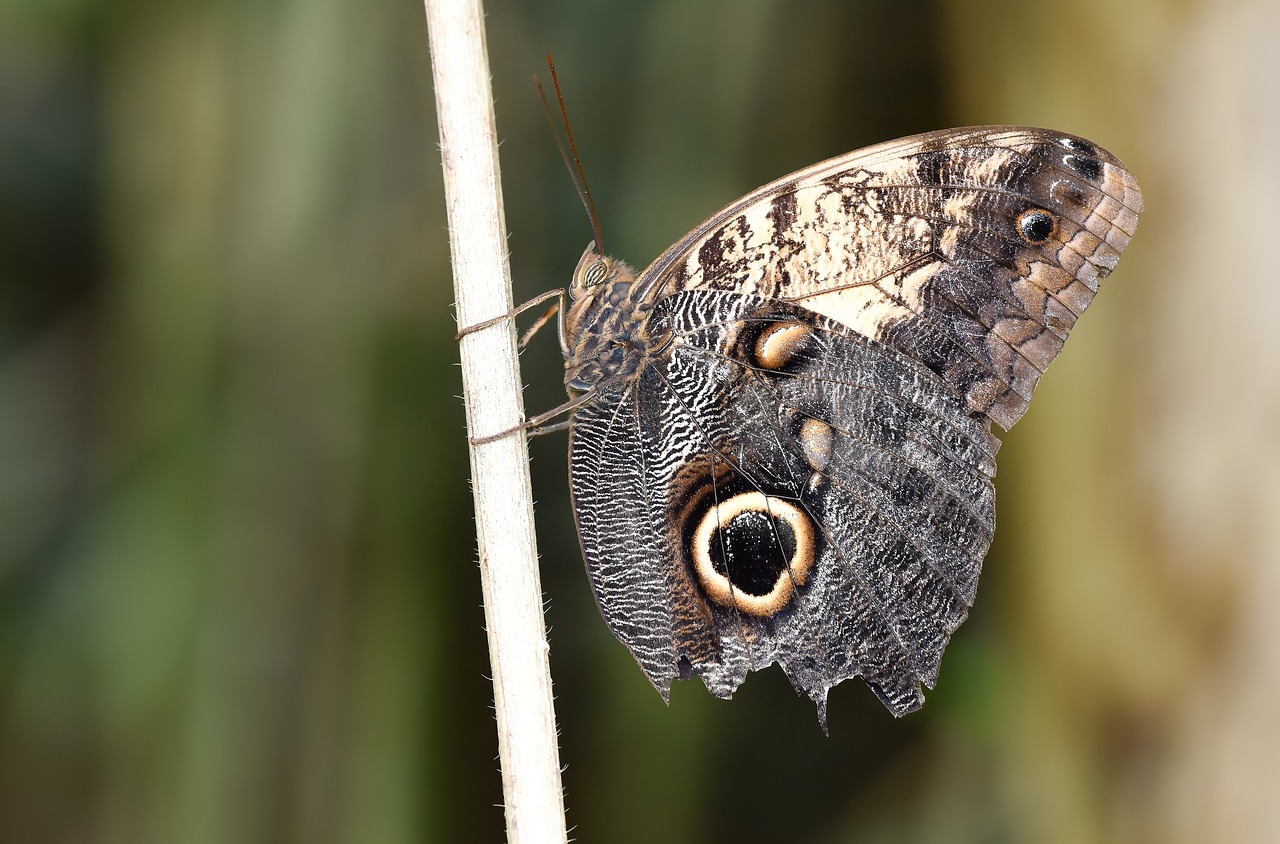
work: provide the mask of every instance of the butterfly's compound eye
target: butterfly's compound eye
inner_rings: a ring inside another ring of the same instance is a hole
[[[601,259],[590,264],[585,270],[583,276],[583,282],[585,286],[589,287],[597,285],[604,281],[607,276],[608,268],[605,260]]]

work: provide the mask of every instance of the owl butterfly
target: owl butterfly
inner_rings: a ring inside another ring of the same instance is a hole
[[[861,677],[891,712],[900,716],[922,706],[921,685],[933,687],[947,640],[966,617],[995,528],[993,423],[1006,430],[1023,415],[1037,383],[1131,238],[1143,203],[1136,180],[1113,155],[1078,137],[1036,128],[980,127],[935,132],[890,142],[822,162],[758,189],[700,224],[640,273],[588,246],[575,271],[562,335],[573,414],[569,423],[572,498],[587,572],[603,618],[666,699],[673,681],[699,675],[712,694],[729,698],[750,672],[778,662],[796,689],[813,699],[825,730],[827,690],[849,677]]]

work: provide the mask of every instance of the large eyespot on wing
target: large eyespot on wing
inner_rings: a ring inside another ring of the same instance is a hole
[[[910,713],[924,701],[920,685],[932,686],[948,638],[967,615],[994,527],[994,439],[959,399],[918,362],[815,314],[785,303],[707,291],[689,291],[663,300],[655,311],[674,341],[630,382],[628,400],[589,406],[573,419],[572,473],[584,550],[602,612],[660,690],[674,678],[698,674],[712,694],[730,697],[748,673],[778,662],[796,687],[814,700],[823,719],[827,691],[845,679],[860,675],[894,714]],[[640,591],[658,603],[640,625],[631,620]]]
[[[1136,180],[1113,155],[1082,139],[1041,128],[978,127],[914,136],[836,158],[767,185],[721,211],[680,241],[644,271],[637,282],[652,300],[685,289],[724,290],[792,301],[880,341],[926,365],[963,397],[972,412],[983,414],[1007,429],[1024,413],[1037,382],[1132,236],[1143,201]]]

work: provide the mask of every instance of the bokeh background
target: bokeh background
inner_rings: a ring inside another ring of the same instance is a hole
[[[466,465],[444,212],[423,10],[414,0],[8,0],[0,9],[0,842],[440,842],[501,840],[503,823]],[[533,467],[569,821],[584,842],[1280,842],[1280,469],[1280,99],[1280,6],[1267,0],[865,2],[490,0],[488,25],[516,301],[564,284],[590,234],[530,83],[555,54],[612,252],[640,266],[721,204],[789,170],[880,140],[949,125],[1022,122],[1063,128],[1108,146],[1140,176],[1148,206],[1135,240],[1000,454],[999,529],[973,616],[954,639],[924,711],[897,722],[856,682],[833,691],[830,739],[776,669],[753,676],[731,703],[711,699],[697,683],[678,684],[667,708],[595,613],[568,508],[563,434],[533,442]],[[555,340],[542,336],[525,356],[528,407],[545,410],[563,399]]]

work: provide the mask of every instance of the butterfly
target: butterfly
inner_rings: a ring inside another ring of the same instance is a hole
[[[825,731],[827,691],[847,678],[860,677],[895,716],[917,710],[937,679],[943,650],[973,604],[982,563],[995,531],[995,424],[1007,430],[1024,414],[1037,383],[1129,242],[1144,204],[1137,182],[1116,157],[1082,138],[1046,129],[991,126],[940,131],[896,140],[827,160],[759,188],[708,218],[640,272],[588,245],[574,272],[560,326],[568,392],[571,494],[587,574],[602,616],[665,699],[674,680],[699,676],[712,695],[729,698],[750,672],[778,663],[796,689],[814,700]]]

